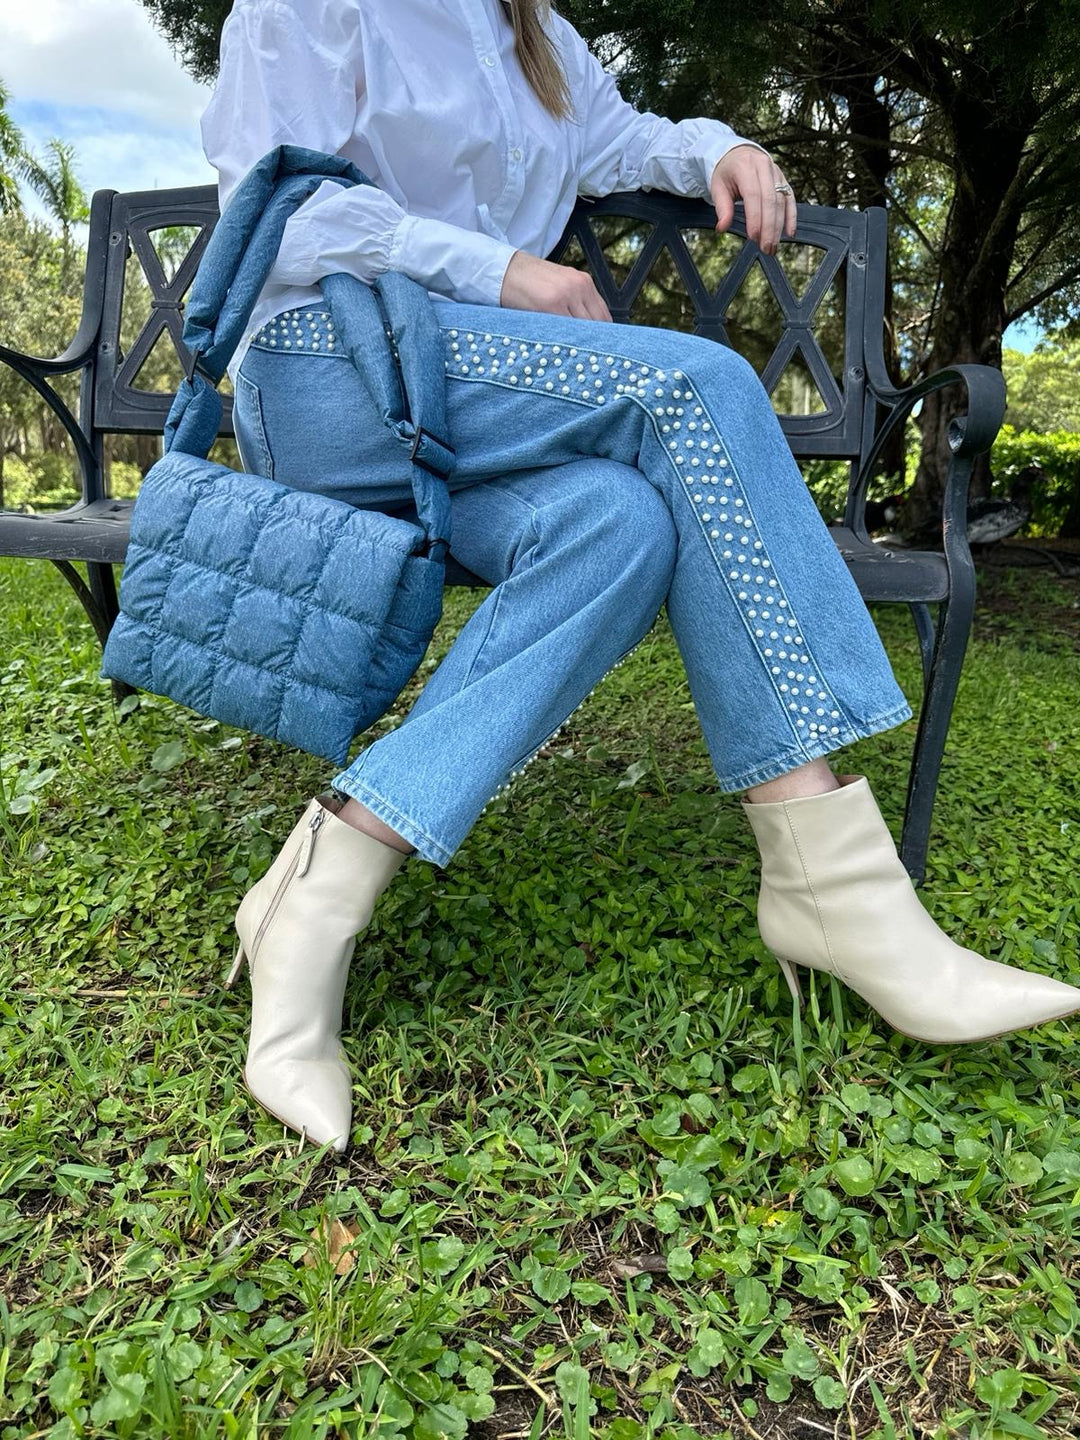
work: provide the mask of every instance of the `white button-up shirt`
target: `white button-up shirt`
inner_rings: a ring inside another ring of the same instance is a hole
[[[573,97],[574,119],[557,120],[541,105],[515,57],[513,27],[500,0],[237,0],[223,27],[219,79],[201,122],[204,153],[218,172],[221,209],[252,165],[278,144],[292,144],[344,156],[376,184],[348,187],[326,180],[287,222],[277,259],[228,371],[234,380],[251,335],[273,314],[320,298],[317,280],[343,270],[368,283],[387,268],[403,271],[437,297],[498,306],[506,267],[516,248],[544,258],[561,235],[577,197],[643,188],[709,198],[712,169],[730,148],[745,141],[718,119],[692,118],[679,122],[631,107],[574,27],[552,8],[544,24],[558,48]]]

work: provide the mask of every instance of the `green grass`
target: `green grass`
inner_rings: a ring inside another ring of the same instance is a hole
[[[699,1436],[1067,1437],[1080,1427],[1076,1221],[1080,1190],[1080,1026],[1066,1022],[973,1047],[928,1047],[899,1037],[852,993],[819,977],[801,1024],[754,929],[755,851],[734,797],[717,796],[666,618],[577,713],[557,743],[489,807],[448,870],[413,861],[388,890],[359,949],[347,1000],[346,1041],[355,1073],[355,1144],[347,1156],[303,1150],[240,1087],[248,988],[223,992],[235,907],[332,768],[149,695],[118,720],[90,629],[57,572],[43,563],[0,561],[0,917],[3,1145],[0,1151],[0,1437],[496,1436],[686,1440]],[[990,572],[943,774],[924,901],[943,926],[992,957],[1077,981],[1080,910],[1080,698],[1076,584]],[[841,766],[865,771],[898,834],[913,724],[846,751]],[[903,610],[876,611],[902,685],[918,696],[918,656]],[[426,667],[403,699],[403,710],[480,595],[455,590]],[[312,1236],[336,1218],[354,1235],[351,1270]]]

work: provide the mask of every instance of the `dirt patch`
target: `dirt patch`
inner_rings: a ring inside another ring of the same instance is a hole
[[[1062,550],[1058,558],[1076,574],[1059,575],[1033,548],[1036,542],[996,548],[976,560],[978,581],[974,635],[981,639],[1010,639],[1035,649],[1080,652],[1080,541],[1053,541],[1055,551]]]

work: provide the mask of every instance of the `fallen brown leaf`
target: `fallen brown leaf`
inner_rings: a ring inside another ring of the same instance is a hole
[[[328,1255],[334,1266],[336,1275],[345,1275],[355,1268],[355,1257],[347,1248],[360,1236],[360,1228],[351,1222],[341,1220],[336,1217],[330,1221],[328,1235],[322,1222],[312,1233],[312,1239],[319,1250],[325,1245]],[[310,1249],[303,1255],[303,1263],[310,1269],[318,1263],[318,1257],[314,1249]]]
[[[668,1270],[666,1257],[654,1254],[648,1254],[628,1258],[627,1260],[614,1260],[611,1266],[613,1273],[621,1278],[632,1278],[643,1273],[655,1273],[666,1274]]]

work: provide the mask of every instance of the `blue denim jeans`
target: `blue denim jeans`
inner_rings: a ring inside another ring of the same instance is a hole
[[[664,603],[720,790],[742,791],[911,717],[867,610],[800,474],[765,391],[748,361],[713,340],[673,330],[434,300],[445,347],[448,430],[458,461],[451,482],[453,556],[493,586],[466,623],[401,725],[367,745],[332,781],[408,840],[421,856],[445,867],[486,805],[562,726],[602,678],[641,641]],[[357,504],[413,516],[407,457],[379,418],[356,369],[335,344],[327,311],[317,304],[276,316],[257,334],[238,372],[234,415],[244,468]]]

